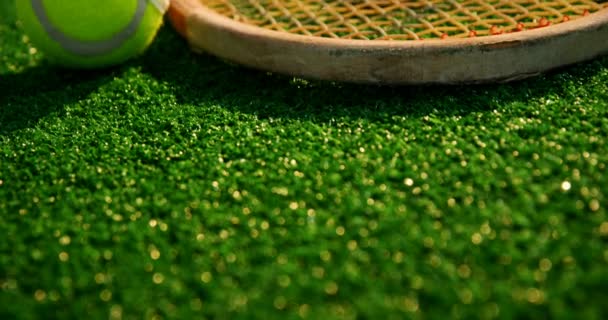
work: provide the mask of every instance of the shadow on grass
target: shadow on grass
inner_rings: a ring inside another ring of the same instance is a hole
[[[324,122],[340,117],[362,118],[381,121],[390,115],[409,116],[423,116],[432,113],[450,115],[489,111],[519,102],[525,103],[539,97],[571,91],[565,87],[571,78],[584,83],[608,64],[608,58],[514,83],[502,84],[458,86],[407,86],[395,87],[334,83],[318,81],[306,81],[249,69],[230,64],[208,55],[196,55],[189,52],[186,43],[166,27],[150,52],[138,62],[144,71],[160,80],[171,84],[180,103],[197,105],[204,101],[210,102],[245,113],[255,114],[261,118],[286,118],[307,119]]]
[[[14,131],[35,126],[40,119],[52,113],[62,113],[65,105],[76,102],[88,95],[110,79],[109,71],[83,72],[68,70],[62,70],[44,65],[39,67],[30,68],[21,73],[16,74],[0,75],[0,136],[7,135]]]
[[[337,118],[365,119],[371,121],[384,121],[391,116],[424,116],[432,113],[438,115],[463,115],[473,112],[486,112],[520,102],[526,103],[533,99],[553,94],[560,95],[573,91],[566,85],[576,82],[583,85],[601,70],[608,66],[608,58],[599,59],[559,73],[552,73],[524,81],[506,84],[459,86],[416,86],[386,87],[370,85],[344,84],[319,81],[306,81],[249,69],[227,63],[208,55],[198,55],[191,53],[185,42],[169,28],[165,27],[161,31],[156,41],[145,55],[117,68],[98,71],[78,71],[60,70],[45,66],[32,68],[18,74],[0,75],[0,137],[16,130],[35,126],[41,118],[53,113],[63,113],[65,105],[79,101],[128,68],[138,68],[172,87],[179,104],[204,105],[216,104],[234,111],[256,115],[261,118],[279,118],[327,122]]]

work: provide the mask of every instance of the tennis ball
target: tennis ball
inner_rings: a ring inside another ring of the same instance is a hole
[[[121,63],[145,51],[155,36],[163,21],[163,16],[169,5],[169,0],[17,0],[17,13],[26,33],[30,38],[35,47],[44,52],[49,59],[60,65],[77,68],[90,68],[105,67]]]

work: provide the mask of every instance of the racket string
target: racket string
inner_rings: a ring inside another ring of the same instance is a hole
[[[221,14],[245,23],[273,30],[309,36],[350,39],[373,40],[418,40],[432,38],[461,38],[473,36],[482,36],[533,29],[572,20],[603,9],[607,6],[608,0],[595,1],[585,0],[550,0],[546,1],[530,0],[496,0],[492,1],[468,0],[428,0],[416,1],[394,0],[200,0],[203,4]]]

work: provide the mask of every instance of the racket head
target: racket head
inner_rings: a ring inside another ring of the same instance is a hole
[[[608,9],[601,2],[593,13],[587,11],[572,19],[563,19],[564,15],[555,15],[561,21],[527,21],[524,30],[512,30],[519,26],[517,20],[509,26],[502,26],[499,32],[488,22],[485,29],[477,28],[477,35],[470,37],[461,26],[449,36],[443,36],[449,28],[430,28],[424,33],[430,37],[408,35],[409,39],[388,39],[384,36],[372,38],[359,32],[336,37],[314,34],[300,24],[293,32],[280,24],[267,22],[281,17],[288,25],[294,23],[285,10],[268,15],[276,1],[248,1],[261,5],[256,10],[267,13],[267,18],[256,20],[240,13],[238,6],[244,2],[235,0],[173,0],[169,15],[175,28],[196,52],[207,52],[222,58],[253,68],[306,78],[363,83],[398,84],[419,84],[438,83],[445,84],[503,82],[526,78],[556,68],[587,60],[608,53]],[[234,7],[229,10],[218,9],[217,2]],[[331,0],[322,3],[345,3]],[[282,3],[303,3],[291,0]],[[304,2],[321,2],[314,0],[307,0]],[[485,1],[471,1],[481,3]]]

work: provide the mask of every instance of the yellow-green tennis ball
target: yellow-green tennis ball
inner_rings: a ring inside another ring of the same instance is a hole
[[[150,45],[163,21],[163,16],[169,5],[169,0],[17,0],[17,13],[25,31],[30,38],[35,47],[44,52],[48,58],[58,64],[69,67],[84,68],[104,67],[118,64],[142,53]]]

